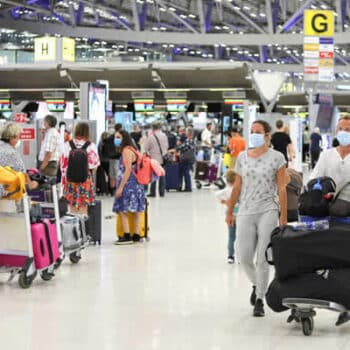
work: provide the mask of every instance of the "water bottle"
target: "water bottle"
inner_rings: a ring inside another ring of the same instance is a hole
[[[293,230],[294,231],[315,231],[328,230],[329,228],[329,221],[325,219],[321,219],[323,220],[319,220],[304,222],[293,222],[289,224],[288,224]]]

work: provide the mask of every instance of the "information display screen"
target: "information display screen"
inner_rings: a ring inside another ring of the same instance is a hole
[[[187,101],[186,100],[176,99],[169,99],[171,100],[167,100],[167,111],[170,112],[182,112],[186,111],[186,105]]]
[[[0,99],[0,111],[11,111],[11,100],[9,99]]]
[[[129,132],[133,131],[132,130],[133,117],[133,113],[131,112],[115,112],[114,115],[115,124],[117,124],[119,123],[123,125],[123,129]]]
[[[49,112],[64,112],[65,110],[65,100],[63,99],[49,99],[51,100],[46,100],[47,107]]]
[[[134,104],[135,112],[153,112],[154,110],[154,100],[152,99],[142,99],[138,100],[134,100]]]

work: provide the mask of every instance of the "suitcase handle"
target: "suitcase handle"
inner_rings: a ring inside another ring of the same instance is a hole
[[[267,247],[265,252],[265,256],[266,260],[269,265],[274,266],[274,261],[271,259],[269,259],[269,253],[271,250],[271,257],[272,255],[272,243],[270,242]]]

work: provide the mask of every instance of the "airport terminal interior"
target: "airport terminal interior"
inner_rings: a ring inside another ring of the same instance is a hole
[[[0,347],[5,350],[83,349],[120,350],[333,349],[350,350],[350,260],[349,255],[350,205],[350,0],[0,0]]]

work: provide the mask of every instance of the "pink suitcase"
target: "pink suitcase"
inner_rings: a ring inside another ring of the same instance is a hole
[[[32,224],[31,225],[32,240],[33,246],[34,260],[36,269],[44,269],[48,267],[57,261],[60,256],[59,245],[58,241],[57,234],[56,224],[51,222],[50,220],[45,219],[40,222]]]

